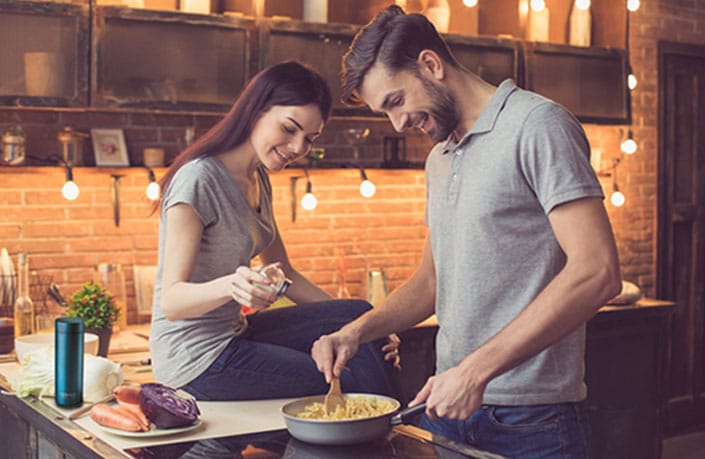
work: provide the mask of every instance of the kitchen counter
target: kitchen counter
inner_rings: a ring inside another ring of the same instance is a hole
[[[127,439],[106,433],[86,416],[74,422],[66,419],[67,412],[56,407],[52,400],[22,399],[9,395],[0,395],[0,426],[5,438],[12,439],[5,449],[8,457],[57,457],[56,449],[74,457],[89,458],[158,457],[182,457],[178,455],[158,456],[166,451],[195,451],[216,446],[220,448],[247,448],[242,457],[255,457],[257,451],[268,451],[266,457],[287,457],[350,458],[406,457],[389,455],[402,448],[430,447],[431,451],[442,447],[420,437],[429,434],[409,426],[396,427],[387,437],[363,452],[357,447],[331,449],[303,444],[289,437],[277,408],[285,401],[247,402],[201,402],[204,424],[197,429],[182,436],[142,439]],[[587,325],[586,378],[589,390],[588,402],[596,458],[639,457],[657,459],[660,455],[662,395],[662,377],[665,373],[663,353],[669,315],[675,305],[671,302],[643,298],[635,304],[603,307]],[[433,317],[412,329],[401,333],[402,378],[406,397],[412,396],[433,370],[435,357],[433,346],[437,323]],[[152,380],[149,368],[144,363],[149,356],[144,340],[136,347],[130,344],[134,338],[126,334],[111,347],[110,359],[123,363],[126,379],[143,382]],[[488,457],[486,453],[474,452],[472,457]],[[225,457],[234,457],[234,452],[230,451]],[[147,329],[132,333],[143,334]]]
[[[456,459],[467,457],[493,459],[499,456],[449,441],[412,426],[396,426],[385,438],[363,444],[347,446],[321,446],[308,444],[292,438],[285,429],[279,408],[289,400],[272,400],[233,402],[199,402],[202,423],[192,431],[164,437],[135,437],[110,434],[98,426],[87,416],[71,422],[66,417],[72,410],[58,409],[51,399],[20,398],[4,394],[0,398],[0,424],[8,441],[4,447],[7,453],[4,457],[21,458],[25,457],[38,458],[67,456],[91,459],[96,458],[229,458],[233,457],[254,458],[365,458],[369,459],[418,457]]]

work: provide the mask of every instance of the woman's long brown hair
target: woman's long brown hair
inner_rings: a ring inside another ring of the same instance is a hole
[[[243,91],[224,118],[214,125],[211,129],[180,153],[172,162],[166,173],[160,180],[160,188],[163,194],[167,189],[177,171],[186,163],[197,158],[212,156],[239,146],[247,140],[257,120],[273,106],[300,106],[315,104],[319,109],[325,123],[329,119],[331,108],[331,96],[329,87],[323,78],[313,69],[296,61],[287,61],[267,67],[251,78]],[[154,203],[152,214],[161,207],[162,197]]]

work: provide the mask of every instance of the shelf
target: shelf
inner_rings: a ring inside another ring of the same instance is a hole
[[[82,5],[34,2],[0,2],[0,53],[2,60],[0,67],[0,105],[68,107],[86,106],[88,102],[88,88],[89,10],[87,5]]]

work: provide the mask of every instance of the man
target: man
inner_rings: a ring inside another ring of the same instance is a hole
[[[358,33],[343,61],[343,101],[367,105],[374,111],[386,114],[397,131],[419,127],[437,143],[426,160],[427,216],[429,234],[418,270],[379,307],[313,344],[312,355],[327,380],[340,372],[361,343],[408,328],[435,313],[439,323],[436,374],[428,380],[409,406],[427,403],[421,427],[454,440],[510,457],[585,457],[589,455],[584,376],[585,322],[622,287],[612,230],[602,202],[604,196],[589,162],[589,144],[578,121],[563,108],[536,94],[520,89],[509,79],[494,87],[460,66],[431,24],[422,15],[406,14],[398,7],[390,6]]]

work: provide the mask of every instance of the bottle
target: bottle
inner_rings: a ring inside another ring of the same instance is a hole
[[[55,401],[59,407],[73,407],[83,404],[84,353],[84,332],[83,319],[72,317],[61,317],[55,320]]]
[[[14,306],[14,317],[15,337],[26,335],[34,333],[34,316],[33,303],[29,294],[29,271],[28,258],[26,253],[19,253],[18,258],[18,294]]]
[[[126,299],[125,278],[124,273],[120,264],[101,263],[95,268],[94,277],[94,282],[101,284],[113,297],[116,305],[119,311],[118,321],[115,325],[116,333],[120,330],[125,330],[127,326],[127,316]]]
[[[269,286],[276,295],[280,298],[284,296],[292,282],[290,279],[288,279],[282,269],[275,264],[271,264],[261,268],[260,271],[263,274],[273,283]]]

